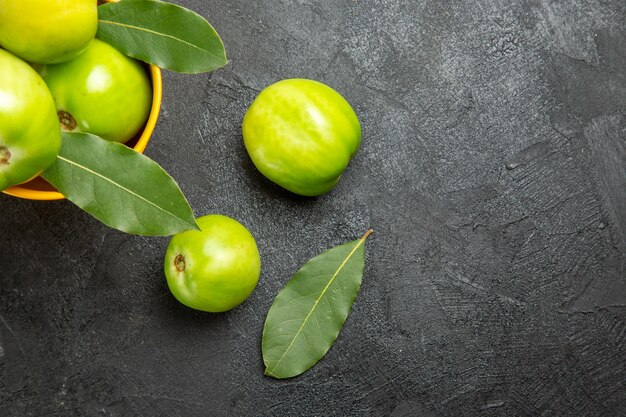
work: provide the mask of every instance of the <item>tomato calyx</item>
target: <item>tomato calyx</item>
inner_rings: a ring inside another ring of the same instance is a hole
[[[61,126],[62,129],[68,131],[72,131],[76,128],[77,124],[76,120],[75,120],[71,114],[65,111],[61,110],[60,109],[57,113]]]
[[[8,148],[4,146],[0,146],[0,166],[7,165],[9,165],[9,161],[11,157],[11,153]]]
[[[177,255],[174,260],[174,265],[178,273],[179,272],[184,272],[186,267],[185,261],[185,257],[181,254],[177,254]]]

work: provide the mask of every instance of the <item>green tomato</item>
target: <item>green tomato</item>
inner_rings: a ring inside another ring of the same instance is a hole
[[[319,82],[303,79],[288,79],[276,83],[263,90],[254,101],[245,115],[242,128],[245,146],[255,166],[267,178],[288,190],[304,196],[315,196],[325,193],[335,186],[349,162],[359,148],[361,137],[361,129],[357,116],[347,101],[333,89]]]
[[[196,219],[201,231],[188,231],[177,234],[171,239],[165,256],[164,265],[165,273],[170,290],[177,300],[189,307],[208,312],[223,312],[231,309],[242,303],[252,292],[256,286],[260,275],[260,256],[254,238],[246,228],[234,219],[221,215],[208,215]]]
[[[67,131],[74,131],[90,133],[111,141],[124,143],[136,135],[145,124],[150,112],[152,97],[151,83],[145,68],[137,61],[121,53],[113,47],[95,38],[82,55],[68,62],[44,66],[40,71],[51,92],[55,102],[62,128]]]
[[[44,82],[34,69],[23,61],[4,50],[0,49],[0,130],[0,190],[25,182],[38,175],[54,161],[61,145],[61,136],[53,100]]]
[[[0,0],[0,44],[7,50],[27,61],[37,63],[57,63],[66,61],[79,55],[94,38],[97,30],[97,0]]]

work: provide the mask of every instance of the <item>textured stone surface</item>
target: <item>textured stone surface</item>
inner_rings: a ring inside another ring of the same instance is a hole
[[[165,96],[159,125],[147,152],[177,179],[198,215],[218,212],[238,218],[257,237],[264,267],[258,289],[244,306],[220,316],[198,313],[179,305],[168,292],[161,264],[168,239],[130,236],[108,229],[67,202],[31,202],[0,195],[0,416],[538,416],[625,416],[626,410],[626,10],[622,0],[530,1],[263,0],[177,1],[212,21],[226,45],[231,64],[210,76],[165,74]],[[268,182],[254,169],[243,148],[240,125],[245,110],[262,87],[285,77],[311,77],[335,87],[354,105],[364,128],[364,144],[335,190],[315,200],[295,197]],[[357,237],[369,226],[377,232],[369,239],[363,288],[338,340],[325,359],[300,378],[279,382],[264,377],[259,345],[263,321],[274,296],[301,264],[324,249]]]

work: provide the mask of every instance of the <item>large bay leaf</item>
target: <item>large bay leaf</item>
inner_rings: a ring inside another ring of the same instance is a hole
[[[184,73],[194,73],[209,72],[225,65],[227,61],[223,43],[214,28],[202,17],[194,12],[180,6],[155,0],[129,0],[104,4],[98,7],[98,28],[97,37],[112,45],[127,55],[162,68]]]
[[[366,239],[372,231],[370,230],[359,239],[333,248],[308,261],[291,279],[276,297],[267,315],[262,338],[262,348],[263,358],[266,368],[265,374],[275,378],[290,378],[305,372],[322,358],[334,343],[358,293],[364,268],[364,248]]]
[[[71,201],[106,225],[125,232],[142,235],[171,235],[185,230],[198,229],[190,206],[174,180],[155,162],[149,158],[121,144],[110,142],[90,134],[63,132],[61,150],[55,162],[41,175]]]

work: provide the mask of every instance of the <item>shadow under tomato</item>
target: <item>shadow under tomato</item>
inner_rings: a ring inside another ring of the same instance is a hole
[[[245,147],[242,135],[239,135],[238,146],[238,150],[239,154],[243,155],[241,165],[246,176],[252,184],[256,185],[261,193],[265,194],[270,198],[303,207],[319,204],[325,195],[313,197],[301,196],[283,188],[270,180],[261,173],[256,167],[250,158]]]

